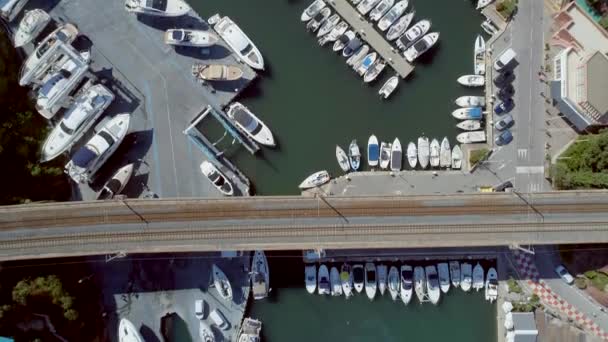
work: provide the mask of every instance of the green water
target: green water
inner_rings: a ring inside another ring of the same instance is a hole
[[[275,150],[265,148],[256,159],[243,149],[231,157],[250,179],[259,195],[298,194],[297,184],[314,171],[326,169],[336,176],[341,173],[335,158],[335,145],[340,144],[345,150],[352,139],[357,139],[364,151],[369,136],[373,133],[381,140],[391,141],[397,136],[404,146],[424,133],[428,136],[440,138],[447,136],[453,142],[457,133],[455,123],[450,114],[454,108],[453,101],[458,96],[477,93],[457,85],[456,78],[464,73],[472,73],[473,45],[475,37],[480,31],[481,18],[469,0],[410,0],[416,10],[416,21],[425,18],[432,20],[431,31],[440,31],[440,42],[417,61],[415,70],[406,82],[402,82],[390,100],[382,102],[377,93],[384,80],[393,75],[388,68],[377,82],[370,87],[345,64],[345,59],[333,52],[329,46],[320,47],[315,36],[307,32],[299,17],[310,1],[296,0],[270,0],[258,1],[236,0],[191,0],[193,7],[205,18],[218,12],[234,19],[256,44],[264,56],[268,70],[245,92],[240,100],[248,106],[270,127],[279,144]]]

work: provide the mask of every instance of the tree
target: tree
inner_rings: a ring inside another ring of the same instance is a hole
[[[74,320],[78,318],[78,312],[72,308],[74,300],[64,289],[60,279],[54,275],[50,275],[45,277],[38,277],[33,280],[29,279],[25,279],[18,282],[13,289],[12,294],[13,301],[23,306],[34,306],[38,305],[43,306],[50,303],[62,309],[64,317],[69,320]]]

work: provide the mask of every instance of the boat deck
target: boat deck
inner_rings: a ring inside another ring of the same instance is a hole
[[[354,32],[359,33],[362,40],[366,41],[370,48],[376,51],[401,78],[405,78],[414,70],[414,66],[409,63],[399,52],[399,50],[394,47],[374,28],[373,24],[360,14],[353,5],[346,0],[331,0],[326,2],[350,25]]]

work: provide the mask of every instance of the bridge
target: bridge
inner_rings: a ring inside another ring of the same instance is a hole
[[[262,249],[269,250],[301,249],[386,248],[477,246],[493,246],[517,244],[539,244],[608,242],[608,191],[586,191],[578,192],[463,194],[390,197],[269,197],[206,199],[117,200],[98,202],[79,202],[32,204],[0,207],[0,260],[8,260],[125,253],[176,252]]]

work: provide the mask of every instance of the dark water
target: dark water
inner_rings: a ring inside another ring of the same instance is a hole
[[[458,96],[476,93],[464,89],[456,83],[456,77],[466,73],[472,73],[473,45],[475,37],[480,31],[481,16],[476,13],[470,0],[410,0],[417,11],[415,21],[425,18],[432,20],[431,31],[440,31],[440,42],[418,60],[414,73],[399,88],[389,101],[382,102],[377,92],[385,80],[392,75],[388,68],[377,82],[369,87],[345,63],[345,59],[332,51],[330,47],[320,47],[315,37],[307,32],[299,16],[311,0],[190,0],[194,8],[205,18],[218,12],[234,19],[256,44],[264,56],[268,70],[245,92],[240,100],[248,106],[270,127],[278,142],[278,149],[265,149],[257,158],[242,149],[232,158],[252,181],[258,195],[299,194],[297,186],[303,178],[320,169],[326,169],[336,176],[341,172],[335,158],[335,145],[340,144],[345,150],[352,139],[357,139],[361,146],[366,145],[368,137],[373,133],[381,140],[390,141],[399,136],[404,147],[423,133],[430,137],[441,138],[446,135],[453,142],[457,133],[450,113],[454,109],[453,100]]]

